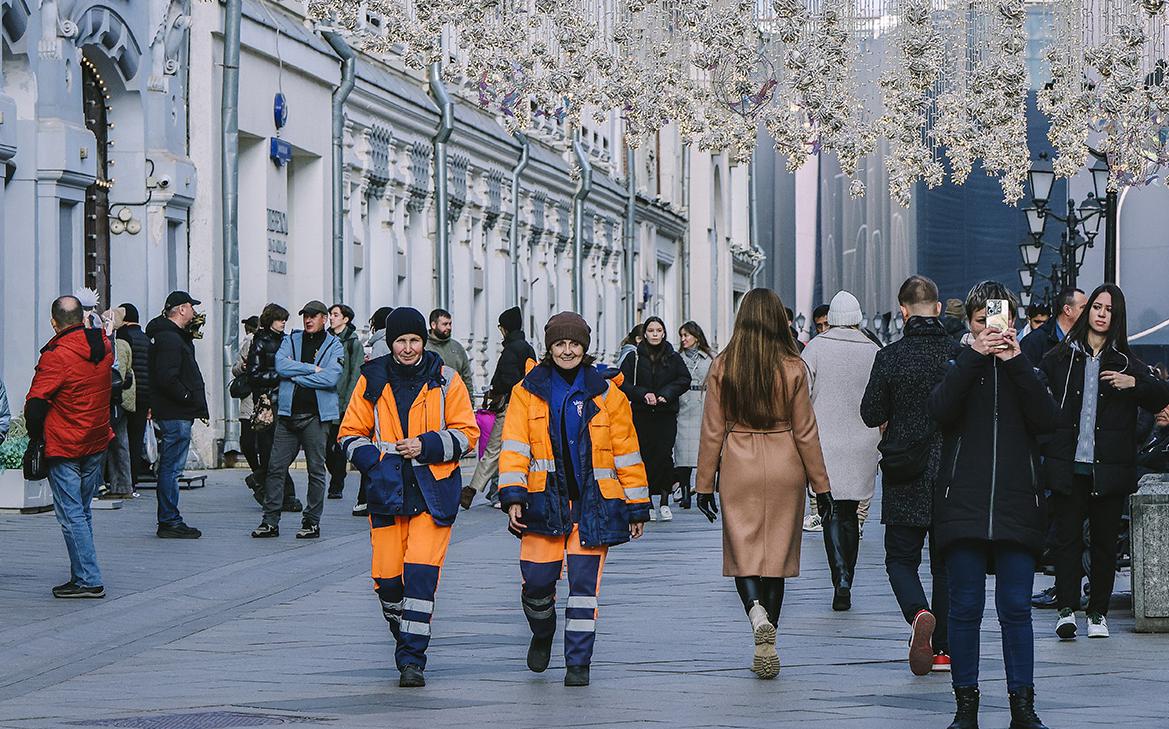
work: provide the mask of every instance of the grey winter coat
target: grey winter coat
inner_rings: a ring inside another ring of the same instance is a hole
[[[370,350],[369,357],[370,360],[390,354],[390,349],[386,339],[386,330],[382,329],[373,333],[370,338],[369,343]]]
[[[845,327],[834,327],[810,341],[801,356],[808,368],[811,398],[819,430],[819,436],[833,496],[837,500],[862,501],[873,497],[879,457],[877,446],[881,437],[878,429],[868,427],[861,418],[860,407],[875,357],[880,349],[862,331]]]
[[[442,358],[443,364],[456,370],[460,375],[469,393],[474,394],[472,370],[468,356],[464,348],[458,341],[451,338],[445,340],[437,339],[432,335],[428,337],[425,349],[436,353]]]
[[[712,361],[711,357],[695,347],[688,350],[681,350],[679,353],[691,375],[690,389],[681,396],[678,423],[677,437],[675,442],[674,459],[676,467],[697,467],[699,445],[706,392],[706,381]]]

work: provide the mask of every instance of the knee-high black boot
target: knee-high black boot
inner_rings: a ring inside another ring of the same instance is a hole
[[[761,578],[763,583],[764,599],[763,604],[767,612],[769,620],[773,625],[778,626],[778,622],[783,600],[785,583],[783,578]]]

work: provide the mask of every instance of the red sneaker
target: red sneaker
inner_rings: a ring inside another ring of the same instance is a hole
[[[931,671],[934,672],[951,672],[951,659],[946,653],[942,652],[934,656]]]
[[[917,613],[912,624],[912,630],[908,657],[911,670],[914,675],[923,676],[930,673],[934,658],[934,651],[932,647],[932,637],[936,624],[936,617],[927,610],[922,610]]]

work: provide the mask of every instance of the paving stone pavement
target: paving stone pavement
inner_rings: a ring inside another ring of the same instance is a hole
[[[565,689],[559,638],[549,671],[532,675],[523,664],[529,633],[519,605],[518,542],[504,530],[501,513],[480,504],[459,516],[440,585],[425,689],[397,689],[392,642],[367,578],[369,555],[366,521],[348,515],[356,479],[352,475],[346,500],[327,500],[320,541],[295,541],[298,515],[286,514],[280,539],[255,541],[248,536],[260,517],[239,471],[211,471],[205,489],[182,492],[181,507],[188,522],[204,531],[200,541],[159,540],[153,535],[155,500],[150,490],[118,511],[95,511],[96,541],[109,596],[101,601],[54,601],[48,589],[68,577],[65,550],[53,515],[0,514],[0,728],[120,726],[153,729],[291,725],[309,727],[617,727],[622,726],[912,729],[947,726],[953,708],[947,675],[912,677],[905,663],[907,632],[885,578],[877,508],[865,532],[852,612],[834,614],[820,534],[805,535],[802,576],[789,581],[778,640],[783,669],[776,681],[759,681],[749,671],[752,637],[730,580],[721,576],[721,533],[695,510],[676,510],[674,522],[649,524],[644,539],[611,551],[601,588],[597,643],[590,688]],[[1111,615],[1112,639],[1061,644],[1053,637],[1053,612],[1036,611],[1037,694],[1040,714],[1052,729],[1103,726],[1169,727],[1169,696],[1164,681],[1169,635],[1135,635],[1130,610]],[[1005,729],[1009,723],[998,631],[991,606],[983,628],[983,729]],[[303,495],[305,473],[294,474]]]

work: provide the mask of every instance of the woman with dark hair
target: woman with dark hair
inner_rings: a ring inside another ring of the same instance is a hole
[[[248,354],[246,371],[252,388],[253,409],[252,430],[254,434],[259,468],[245,479],[257,502],[264,505],[264,490],[274,438],[274,426],[280,377],[276,371],[276,358],[285,335],[284,331],[290,313],[279,304],[269,303],[263,309],[258,322],[259,328],[254,335]],[[285,474],[283,510],[287,512],[301,512],[303,507],[296,495],[291,475]]]
[[[950,587],[949,640],[953,688],[957,707],[951,729],[978,729],[980,636],[986,597],[986,574],[995,573],[995,604],[1000,626],[1013,729],[1046,729],[1034,710],[1034,647],[1031,611],[1031,596],[1036,562],[1043,550],[1047,526],[1046,512],[1035,473],[1039,450],[1037,438],[1054,430],[1057,405],[1021,350],[1010,322],[1005,330],[987,324],[988,301],[1005,300],[1008,313],[1017,310],[1015,295],[999,282],[987,281],[974,286],[964,303],[972,342],[960,350],[929,397],[928,410],[943,435],[942,467],[934,486],[933,523],[938,553],[945,561]]]
[[[1064,340],[1044,357],[1040,366],[1060,407],[1056,433],[1043,445],[1045,485],[1051,490],[1054,509],[1057,619],[1056,632],[1061,639],[1074,640],[1077,630],[1076,612],[1080,608],[1084,523],[1088,519],[1090,535],[1090,593],[1087,611],[1088,638],[1108,638],[1106,617],[1115,577],[1118,537],[1128,496],[1137,490],[1136,455],[1141,444],[1136,435],[1139,408],[1155,414],[1169,404],[1169,385],[1159,380],[1128,348],[1125,299],[1120,287],[1106,283],[1093,291],[1083,312]]]
[[[368,359],[373,359],[390,354],[390,346],[386,341],[386,323],[389,316],[393,311],[392,307],[382,306],[374,312],[369,321],[370,329],[370,337],[368,342],[369,352]]]
[[[637,347],[641,342],[643,338],[643,325],[639,323],[634,326],[623,340],[622,340],[617,360],[617,367],[620,368],[627,356],[636,353]]]
[[[620,368],[624,378],[621,388],[629,399],[633,410],[633,420],[649,480],[651,495],[657,493],[660,498],[660,513],[662,521],[671,521],[673,516],[668,504],[674,481],[673,450],[677,434],[680,397],[690,389],[691,375],[682,359],[666,339],[666,329],[663,321],[654,315],[646,320],[643,327],[644,338],[634,353],[623,360]],[[650,520],[656,520],[655,513],[651,503]]]
[[[768,289],[753,289],[743,297],[729,344],[711,364],[704,408],[696,482],[697,508],[713,523],[719,510],[713,493],[717,482],[723,510],[723,574],[733,578],[751,625],[755,648],[752,670],[761,679],[775,678],[781,666],[776,649],[776,629],[784,593],[784,580],[799,574],[805,487],[810,483],[823,518],[831,521],[832,500],[806,375],[779,296]]]
[[[706,389],[706,378],[714,355],[700,326],[693,321],[688,321],[680,327],[680,355],[690,373],[691,383],[688,391],[681,395],[678,418],[678,432],[674,452],[675,478],[681,489],[680,507],[684,509],[691,508],[691,480],[693,468],[697,466],[698,448]]]
[[[509,518],[509,530],[520,537],[521,603],[532,633],[526,664],[535,673],[548,668],[556,625],[556,586],[566,563],[569,586],[564,628],[565,686],[587,686],[595,639],[598,591],[608,548],[641,537],[651,504],[628,401],[615,384],[600,373],[588,351],[592,333],[584,319],[572,311],[553,315],[544,328],[547,353],[512,390],[504,421],[499,469],[499,498]]]

